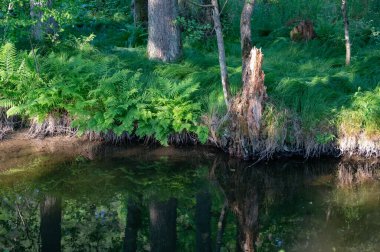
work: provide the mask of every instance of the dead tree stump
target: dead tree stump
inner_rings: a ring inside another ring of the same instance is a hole
[[[235,96],[231,103],[229,111],[227,115],[228,122],[229,139],[228,150],[230,155],[240,157],[247,158],[259,151],[260,147],[259,141],[261,128],[261,120],[263,112],[265,100],[267,96],[264,84],[264,79],[265,75],[262,69],[263,59],[263,54],[261,50],[254,47],[247,58],[245,63],[246,67],[243,73],[243,88],[241,92]]]

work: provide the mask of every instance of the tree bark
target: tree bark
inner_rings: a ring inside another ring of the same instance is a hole
[[[61,199],[54,197],[50,196],[46,196],[44,200],[40,206],[40,213],[41,221],[40,225],[41,247],[41,252],[61,251],[61,210],[62,212],[61,205]]]
[[[148,18],[148,0],[132,0],[131,6],[133,15],[134,21],[135,26],[143,25],[145,27],[147,26]]]
[[[127,211],[127,218],[125,232],[124,244],[124,248],[123,251],[128,252],[133,252],[137,251],[137,239],[138,231],[141,226],[141,205],[140,205],[136,202],[132,200],[128,200]]]
[[[196,197],[196,210],[195,214],[196,230],[196,252],[211,252],[211,197],[209,192],[199,192]]]
[[[342,0],[342,3],[341,8],[343,17],[344,27],[345,40],[346,54],[346,61],[345,59],[346,65],[350,65],[351,53],[351,48],[349,32],[349,24],[347,12],[347,0]]]
[[[216,33],[218,49],[219,61],[221,74],[221,78],[223,90],[224,98],[226,105],[229,110],[230,107],[230,97],[231,95],[229,85],[228,73],[226,61],[224,42],[221,23],[220,20],[220,16],[218,2],[217,0],[211,0],[211,4],[213,5],[213,14],[214,28]]]
[[[58,24],[54,18],[50,17],[45,21],[42,20],[44,14],[43,9],[46,8],[52,8],[52,0],[30,0],[30,15],[32,19],[36,22],[32,28],[32,38],[36,41],[41,42],[44,38],[45,35],[53,35],[57,33],[58,29]]]
[[[172,198],[167,201],[156,202],[152,202],[149,207],[150,215],[150,243],[152,252],[165,252],[169,251],[176,252],[176,219],[177,215],[176,211],[177,205],[177,199]]]
[[[181,55],[181,43],[179,26],[175,22],[178,15],[178,4],[177,0],[148,0],[148,54],[150,59],[155,59],[167,62],[171,62],[177,60]]]
[[[246,0],[242,11],[240,28],[241,38],[242,62],[242,75],[243,89],[233,100],[230,107],[229,120],[229,126],[230,139],[227,147],[230,155],[240,157],[247,159],[251,156],[255,155],[260,149],[260,143],[261,121],[264,108],[264,104],[266,97],[266,88],[264,84],[264,72],[262,71],[263,55],[260,49],[252,48],[251,29],[251,17],[253,12],[254,0]]]
[[[241,14],[240,25],[241,44],[242,58],[242,79],[244,85],[246,83],[247,67],[249,60],[252,47],[252,40],[251,23],[251,19],[254,7],[255,0],[246,0],[244,4],[243,9]]]

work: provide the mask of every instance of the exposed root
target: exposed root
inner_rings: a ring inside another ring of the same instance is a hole
[[[0,126],[0,140],[3,140],[6,135],[7,133],[8,135],[8,133],[13,131],[13,128],[12,128],[8,126]]]
[[[61,135],[65,135],[72,136],[76,135],[77,131],[77,129],[71,127],[71,119],[66,113],[58,117],[52,116],[54,115],[49,115],[44,121],[40,122],[36,119],[37,118],[32,119],[28,133],[30,137],[34,138],[39,137],[43,137]]]
[[[379,136],[370,138],[363,133],[360,133],[362,134],[352,136],[348,136],[344,135],[340,137],[338,142],[339,148],[344,154],[347,154],[351,156],[354,155],[359,155],[369,157],[380,157],[380,138]]]
[[[179,133],[171,134],[168,138],[168,144],[171,145],[177,146],[190,145],[194,145],[198,143],[199,143],[199,141],[197,135],[193,133],[187,132],[182,132],[184,133]]]
[[[10,117],[7,116],[6,112],[8,108],[0,107],[0,140],[4,139],[4,138],[8,133],[12,132],[15,128],[20,122],[18,122],[18,118],[14,116]]]
[[[84,138],[90,141],[100,141],[117,145],[121,144],[130,143],[134,139],[129,133],[125,132],[123,133],[119,136],[113,132],[112,131],[104,132],[100,132],[100,133],[92,131],[88,131],[84,134]]]
[[[112,131],[104,132],[100,132],[88,131],[84,134],[83,138],[92,141],[99,141],[111,144],[118,145],[126,144],[137,143],[141,142],[146,145],[159,145],[159,142],[152,136],[146,136],[142,138],[137,137],[135,134],[130,134],[127,132],[125,132],[119,136]],[[190,145],[194,145],[200,142],[196,134],[187,132],[172,134],[168,137],[168,144],[176,146]]]

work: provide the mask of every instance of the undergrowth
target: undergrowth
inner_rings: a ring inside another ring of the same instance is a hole
[[[58,118],[68,114],[72,127],[77,129],[80,135],[90,131],[99,133],[111,131],[117,135],[128,133],[141,137],[154,138],[164,145],[168,144],[170,137],[177,134],[196,134],[202,143],[214,134],[212,126],[226,114],[222,90],[216,47],[211,43],[202,49],[202,31],[210,28],[205,25],[198,29],[195,21],[181,19],[187,30],[182,61],[170,64],[148,61],[145,49],[146,29],[129,25],[131,17],[118,12],[107,18],[96,18],[90,13],[74,20],[72,26],[68,26],[61,39],[52,49],[18,50],[13,43],[3,43],[0,52],[0,107],[7,107],[9,115],[20,115],[41,123],[51,117]],[[375,25],[376,17],[362,18],[370,12],[351,17],[353,55],[351,67],[344,66],[344,44],[341,20],[337,16],[339,9],[329,9],[325,1],[306,5],[294,0],[291,4],[298,13],[276,11],[284,1],[276,5],[259,1],[254,16],[254,42],[263,48],[265,80],[269,97],[264,115],[263,146],[262,156],[271,156],[274,152],[295,151],[311,156],[339,148],[343,151],[358,152],[370,155],[379,155],[380,115],[380,72],[379,27]],[[236,34],[237,18],[226,10],[221,22],[233,21],[230,26],[225,25],[227,61],[232,93],[236,94],[241,89],[241,70],[240,47]],[[285,24],[292,18],[298,19],[309,18],[313,20],[317,35],[317,40],[297,43],[291,42],[288,36],[292,27]],[[257,17],[268,14],[281,13],[268,21]],[[372,147],[360,149],[365,143]],[[317,13],[310,16],[310,8]],[[216,39],[207,34],[209,40]]]

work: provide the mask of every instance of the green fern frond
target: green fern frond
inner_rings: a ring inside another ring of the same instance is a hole
[[[6,72],[5,73],[6,75],[10,75],[14,72],[16,63],[16,59],[17,55],[15,46],[14,45],[10,43],[7,43],[1,47],[0,50],[0,71]]]
[[[15,106],[15,104],[12,100],[8,99],[0,99],[0,107],[3,108],[9,108]]]

